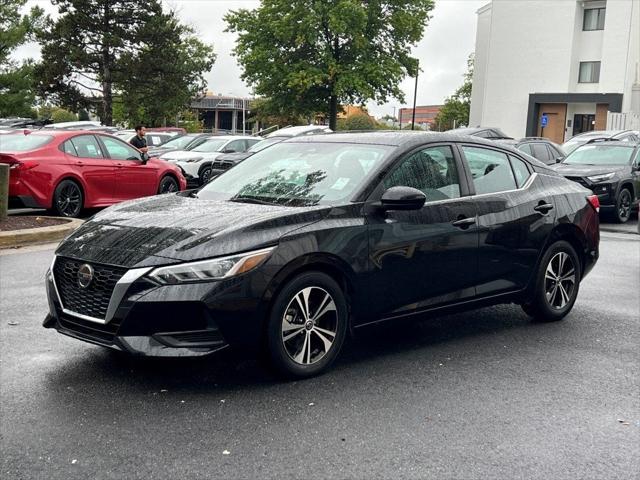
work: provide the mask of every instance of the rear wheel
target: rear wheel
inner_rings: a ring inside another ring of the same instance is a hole
[[[74,218],[79,216],[82,210],[84,201],[82,191],[79,185],[74,180],[64,180],[59,183],[54,192],[52,206],[54,213],[59,216],[66,217],[70,217]]]
[[[164,194],[176,192],[180,189],[177,181],[173,177],[169,176],[164,176],[159,185],[158,194]]]
[[[530,302],[522,305],[523,310],[529,315],[540,321],[557,321],[565,317],[572,309],[578,295],[581,272],[579,259],[573,247],[567,241],[560,241],[553,244],[544,255],[537,272],[533,296]]]
[[[632,195],[629,189],[625,188],[620,191],[616,204],[616,208],[614,218],[618,223],[626,223],[629,219],[631,215],[632,203]]]
[[[326,370],[336,358],[343,344],[347,329],[348,310],[344,294],[338,284],[328,275],[318,272],[308,272],[293,278],[282,290],[275,299],[270,316],[267,334],[268,353],[274,366],[287,377],[302,378],[313,376]]]

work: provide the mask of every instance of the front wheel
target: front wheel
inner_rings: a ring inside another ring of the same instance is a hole
[[[632,196],[630,191],[626,187],[620,191],[616,204],[615,219],[617,223],[626,223],[629,219],[631,215],[632,203]]]
[[[176,192],[180,189],[177,181],[173,177],[169,176],[164,176],[159,185],[158,194],[164,194]]]
[[[327,369],[338,355],[347,332],[348,310],[344,293],[338,283],[326,274],[319,272],[308,272],[293,278],[282,290],[275,299],[270,315],[267,334],[268,353],[274,366],[285,376],[296,378],[306,378],[320,373]]]
[[[540,321],[555,321],[563,319],[571,310],[577,298],[581,276],[581,267],[579,259],[573,247],[567,241],[560,241],[555,243],[546,251],[538,268],[534,290],[531,301],[522,305],[523,310],[529,315]]]
[[[56,215],[63,217],[68,217],[75,218],[79,216],[83,207],[83,194],[79,185],[74,180],[64,180],[59,183],[54,192],[52,206]]]

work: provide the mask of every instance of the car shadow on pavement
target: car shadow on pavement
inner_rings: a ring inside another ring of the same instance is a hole
[[[196,394],[257,389],[287,382],[278,377],[268,366],[267,360],[255,354],[245,354],[226,351],[208,357],[190,358],[155,358],[135,357],[115,351],[87,346],[86,351],[69,358],[65,366],[48,372],[47,379],[54,390],[62,384],[83,389],[96,388],[102,391],[127,389],[142,392],[169,390]],[[521,335],[528,335],[530,330],[550,325],[534,323],[515,305],[503,305],[469,312],[439,317],[389,322],[363,329],[347,341],[339,358],[330,371],[317,379],[346,374],[357,379],[360,369],[377,369],[388,362],[395,361],[401,373],[403,365],[411,366],[417,362],[439,362],[445,350],[458,356],[468,354],[465,350],[465,343],[477,341],[473,337],[482,337],[480,342],[485,342],[485,336],[490,339],[522,329],[527,331]]]

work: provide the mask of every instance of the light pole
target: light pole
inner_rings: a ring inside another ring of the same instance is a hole
[[[246,123],[245,115],[246,107],[246,99],[247,98],[243,97],[242,102],[243,112],[242,110],[243,131],[243,135],[245,135]]]
[[[417,62],[417,67],[415,79],[414,97],[413,106],[412,119],[412,123],[411,130],[414,130],[415,124],[415,115],[416,105],[417,89],[418,85],[419,63],[419,59]]]

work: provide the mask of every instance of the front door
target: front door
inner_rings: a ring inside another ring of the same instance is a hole
[[[115,166],[105,153],[103,148],[94,135],[85,134],[73,137],[64,143],[64,149],[71,163],[73,170],[82,177],[87,187],[85,193],[85,203],[94,206],[102,206],[112,203],[115,195]]]
[[[573,136],[586,132],[593,131],[595,127],[595,114],[575,114],[573,124]]]
[[[111,137],[100,135],[99,137],[107,153],[115,167],[116,184],[115,189],[115,197],[117,201],[137,198],[156,194],[158,189],[157,169],[152,162],[143,164],[140,152],[136,149],[121,140]]]
[[[539,110],[538,129],[537,136],[547,138],[556,143],[562,144],[564,142],[565,130],[565,124],[567,105],[565,104],[541,104]],[[542,127],[542,117],[545,116],[547,120],[546,126]]]
[[[523,289],[530,279],[539,255],[553,228],[555,217],[555,206],[553,202],[553,191],[546,194],[542,178],[532,172],[522,159],[499,150],[477,145],[462,145],[461,149],[472,177],[475,194],[473,198],[477,205],[479,237],[477,295],[484,296]]]
[[[377,306],[370,314],[376,317],[392,317],[411,313],[440,304],[472,297],[475,293],[476,257],[478,234],[475,224],[476,214],[474,202],[467,195],[467,186],[461,175],[460,160],[451,145],[430,146],[417,149],[400,160],[379,186],[372,196],[372,200],[378,200],[384,190],[396,186],[407,186],[419,189],[428,197],[423,208],[415,211],[374,211],[368,215],[370,261],[371,265],[370,295],[377,300],[371,303]]]

